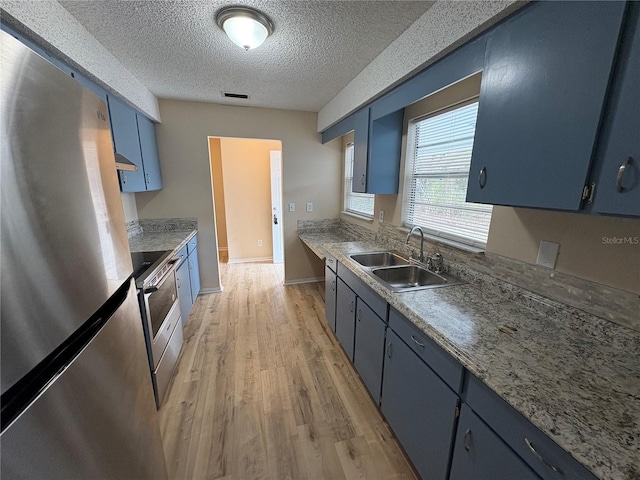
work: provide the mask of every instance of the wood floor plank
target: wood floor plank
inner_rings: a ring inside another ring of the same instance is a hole
[[[324,319],[324,285],[320,283],[284,286],[282,265],[264,264],[221,264],[224,292],[199,296],[184,331],[185,343],[165,402],[160,410],[161,429],[170,479],[190,479],[242,480],[249,479],[333,480],[348,479],[415,479],[415,475],[384,420]]]

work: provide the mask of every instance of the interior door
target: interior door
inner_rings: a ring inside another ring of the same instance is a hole
[[[282,263],[284,258],[283,249],[282,205],[282,170],[281,151],[276,151],[272,150],[270,153],[271,177],[272,223],[273,249],[273,263]]]

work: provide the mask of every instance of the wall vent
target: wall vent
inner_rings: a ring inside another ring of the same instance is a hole
[[[224,97],[229,98],[244,99],[248,99],[248,95],[244,94],[231,93],[225,92],[224,95]]]

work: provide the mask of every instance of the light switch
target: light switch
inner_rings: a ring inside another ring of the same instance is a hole
[[[295,203],[289,203],[289,212],[295,212]]]
[[[313,204],[312,202],[308,202],[306,205],[306,211],[308,212],[312,212],[313,210]]]
[[[560,244],[552,242],[546,241],[541,241],[540,244],[536,264],[553,269],[555,267],[559,250]]]

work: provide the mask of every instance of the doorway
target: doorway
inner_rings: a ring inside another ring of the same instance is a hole
[[[218,244],[218,253],[220,262],[227,263],[283,262],[282,221],[282,142],[277,140],[252,139],[224,137],[209,137],[209,145],[215,212],[215,225]]]

